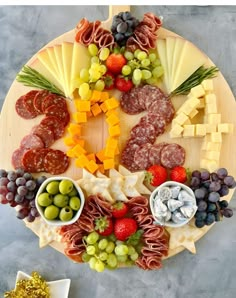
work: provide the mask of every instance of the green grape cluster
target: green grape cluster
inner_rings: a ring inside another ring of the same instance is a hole
[[[124,52],[124,55],[128,62],[127,63],[122,69],[122,74],[131,78],[134,85],[138,85],[141,83],[147,83],[153,85],[155,85],[163,74],[164,72],[163,67],[162,67],[159,59],[156,54],[152,52],[148,53],[139,49],[137,49],[134,53],[127,51]]]
[[[100,236],[95,230],[84,237],[83,241],[86,248],[86,251],[82,255],[82,261],[88,263],[91,269],[98,272],[102,272],[106,269],[112,270],[122,265],[129,266],[133,265],[136,260],[138,259],[139,255],[140,249],[139,245],[135,246],[122,241],[117,240],[113,234],[106,237]]]

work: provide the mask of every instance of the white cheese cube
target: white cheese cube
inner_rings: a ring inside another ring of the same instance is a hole
[[[202,85],[201,84],[196,86],[192,88],[191,87],[190,94],[191,94],[195,97],[199,98],[200,97],[204,96],[205,95],[205,91]]]
[[[207,150],[208,143],[211,142],[211,135],[210,134],[206,134],[204,137],[202,144],[202,150]]]
[[[199,97],[201,98],[198,98],[200,102],[198,106],[196,107],[199,109],[205,108],[205,98],[203,97]]]
[[[211,142],[220,143],[222,142],[222,136],[220,132],[213,132],[209,135],[211,135]]]
[[[201,159],[200,164],[200,168],[208,170],[209,172],[213,172],[217,170],[219,167],[219,162],[215,160],[203,159]]]
[[[180,125],[182,125],[188,120],[188,116],[182,112],[183,113],[178,114],[174,119],[174,122]]]
[[[177,137],[181,137],[181,134],[183,130],[183,127],[176,123],[177,124],[174,124],[170,131],[170,137],[173,138]]]
[[[196,107],[200,104],[200,100],[198,98],[194,97],[190,97],[187,101],[189,106],[190,105],[193,109],[198,108]]]
[[[188,116],[189,114],[190,113],[191,113],[193,109],[191,105],[190,106],[187,100],[179,109],[176,113],[177,115],[181,113],[183,113]]]
[[[204,80],[201,84],[202,86],[205,91],[212,91],[214,90],[213,81],[212,79],[208,79]]]
[[[219,161],[220,156],[220,152],[218,151],[207,151],[205,155],[205,156],[207,159]]]
[[[206,133],[216,132],[217,130],[217,125],[215,124],[206,123],[205,125],[206,131]]]
[[[205,103],[215,103],[216,105],[216,95],[212,93],[210,94],[205,95]]]
[[[204,124],[196,124],[195,126],[196,128],[195,135],[199,137],[201,137],[206,135],[206,129]]]
[[[190,114],[189,112],[189,116],[191,119],[198,114],[199,111],[195,109],[194,108],[191,112]]]
[[[208,114],[216,114],[217,112],[217,107],[216,103],[207,103],[205,107],[205,113]]]
[[[207,142],[206,145],[206,149],[204,150],[211,151],[220,151],[221,147],[222,144],[220,143]]]
[[[217,126],[217,131],[223,133],[232,133],[233,131],[232,132],[233,126],[233,124],[229,123],[219,123]]]
[[[221,114],[214,113],[212,114],[208,114],[206,119],[206,123],[214,124],[218,124],[221,123]]]
[[[187,138],[188,137],[194,137],[195,135],[195,125],[184,125],[183,128],[184,129],[183,132],[183,137]]]

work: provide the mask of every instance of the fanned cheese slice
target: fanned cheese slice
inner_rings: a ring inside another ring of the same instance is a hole
[[[59,75],[59,71],[58,66],[56,60],[55,53],[53,47],[49,47],[47,48],[46,49],[46,50],[49,56],[51,63],[52,64],[54,69],[57,76],[58,81],[60,77]]]
[[[164,71],[163,78],[166,90],[169,94],[170,87],[169,89],[169,78],[167,62],[166,47],[166,40],[164,39],[158,39],[156,45],[157,43],[157,48],[159,59],[160,57],[161,64],[163,67]]]
[[[58,69],[59,71],[60,80],[64,88],[65,96],[69,96],[67,95],[71,92],[69,92],[66,87],[65,77],[63,64],[62,57],[62,46],[60,45],[55,45],[54,48],[55,55]]]
[[[176,70],[178,66],[181,55],[184,45],[186,42],[187,41],[182,38],[176,38],[174,50],[173,54],[172,63],[172,67],[170,75],[170,83],[171,83],[170,87],[170,92],[174,90],[172,87],[173,81],[174,75],[175,77]]]
[[[171,82],[172,77],[172,71],[173,59],[175,46],[176,38],[172,37],[173,36],[170,36],[166,37],[166,56],[167,60],[168,78],[168,85],[170,88],[172,81]]]
[[[64,75],[65,89],[66,89],[68,93],[67,96],[70,97],[71,97],[71,75],[71,71],[73,52],[73,43],[65,42],[63,42],[62,45],[62,55],[63,71]]]

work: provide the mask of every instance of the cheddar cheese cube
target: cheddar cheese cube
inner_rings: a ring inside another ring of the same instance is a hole
[[[95,160],[90,160],[85,166],[87,170],[93,174],[99,167],[98,166],[94,161]]]
[[[97,90],[93,90],[92,93],[90,100],[90,101],[95,102],[96,102],[100,101],[102,92]]]
[[[119,116],[119,114],[117,110],[118,109],[114,109],[110,110],[107,110],[106,115],[106,117],[108,117],[113,114]]]
[[[79,155],[77,159],[75,161],[75,165],[78,167],[84,168],[89,162],[88,158],[83,154]]]
[[[98,164],[98,171],[103,174],[105,173],[104,166],[103,164]]]
[[[91,111],[92,113],[95,117],[101,113],[102,113],[102,109],[100,107],[98,103],[95,104],[91,106]]]
[[[107,139],[106,145],[107,147],[116,149],[118,145],[118,140],[114,138],[110,137]]]
[[[96,158],[94,153],[91,153],[87,155],[86,156],[89,161],[92,160],[95,162],[96,162]]]
[[[114,109],[118,107],[119,105],[119,101],[113,97],[110,98],[105,101],[105,105],[106,104],[108,110]]]
[[[105,159],[105,149],[104,149],[100,150],[100,151],[96,153],[96,156],[102,163]]]
[[[103,161],[104,169],[104,170],[111,169],[115,167],[115,164],[114,159],[107,159]]]
[[[72,135],[81,135],[81,126],[77,124],[73,123],[70,123],[68,127],[67,128],[67,129],[71,136]]]
[[[76,144],[75,140],[71,137],[64,137],[63,140],[65,145],[71,147],[71,146],[75,146]]]
[[[105,153],[104,153],[106,158],[114,158],[115,154],[116,148],[111,148],[107,146],[105,149]]]
[[[203,87],[201,86],[203,85],[198,85],[196,86],[192,88],[191,87],[190,94],[197,98],[201,97],[205,95],[205,91]]]
[[[204,90],[209,92],[209,91],[213,92],[214,88],[213,84],[213,80],[211,79],[205,79],[207,80],[203,80],[201,84]]]
[[[119,117],[114,113],[111,114],[107,117],[105,121],[109,124],[107,125],[113,126],[119,123],[120,121]]]
[[[107,107],[105,103],[104,102],[101,104],[100,105],[101,110],[105,113],[107,112]]]
[[[72,158],[76,157],[75,154],[72,149],[69,149],[66,153],[67,156]]]
[[[78,157],[82,154],[85,154],[86,152],[86,150],[79,144],[78,144],[74,146],[72,150],[74,153],[76,157]]]
[[[120,130],[120,126],[118,125],[113,126],[109,127],[108,132],[109,130],[109,135],[112,137],[120,136],[121,131]]]
[[[91,103],[89,100],[76,100],[74,101],[75,103],[76,109],[80,112],[86,112],[90,111],[90,107]]]
[[[76,123],[83,123],[87,122],[87,116],[86,112],[77,112],[73,114],[73,119],[74,119]]]
[[[109,93],[105,91],[103,91],[102,93],[101,91],[100,102],[103,102],[107,100],[108,98],[109,100]]]

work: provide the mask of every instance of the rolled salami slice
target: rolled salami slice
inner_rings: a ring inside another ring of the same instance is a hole
[[[161,152],[161,164],[165,167],[170,169],[176,166],[181,166],[184,164],[185,160],[185,149],[178,144],[173,143],[164,147]]]
[[[69,165],[69,159],[67,155],[65,155],[65,153],[59,150],[56,150],[50,149],[46,156],[45,155],[44,163],[45,171],[53,175],[56,175],[64,173],[67,169]]]
[[[134,161],[137,166],[138,166],[139,170],[145,170],[149,168],[151,164],[150,163],[149,158],[149,154],[152,144],[148,143],[145,144],[140,146],[135,152],[134,157]]]

